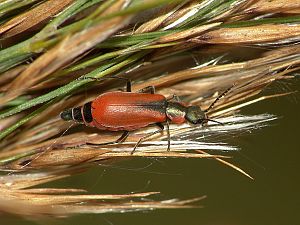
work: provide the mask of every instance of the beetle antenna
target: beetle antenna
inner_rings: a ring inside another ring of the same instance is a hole
[[[221,125],[225,125],[224,124],[218,121],[210,119],[205,119],[205,121],[210,121]]]
[[[206,112],[207,112],[211,110],[216,103],[217,102],[229,92],[235,85],[234,83],[232,86],[227,89],[215,99],[213,103],[205,110],[203,111]]]
[[[21,169],[23,169],[28,166],[34,161],[36,160],[44,154],[48,152],[50,149],[52,147],[57,143],[58,139],[55,139],[50,146],[48,146],[45,150],[40,152],[41,153],[37,153],[37,154],[34,158],[26,160],[22,162],[21,162],[20,166],[21,164]],[[58,137],[62,137],[69,129],[73,127],[74,123],[73,123]],[[12,171],[7,174],[7,175],[11,175],[15,172],[13,171]]]

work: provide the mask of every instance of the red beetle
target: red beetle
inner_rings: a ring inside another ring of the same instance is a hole
[[[65,110],[60,115],[63,120],[68,121],[72,120],[79,123],[84,123],[86,126],[95,127],[102,130],[119,131],[124,131],[121,137],[115,141],[110,143],[116,143],[124,141],[128,136],[129,132],[155,123],[160,129],[140,139],[135,146],[132,152],[133,153],[139,144],[145,139],[165,129],[163,123],[167,124],[168,144],[168,152],[170,149],[170,144],[169,121],[177,124],[181,124],[187,121],[193,124],[203,124],[211,121],[222,124],[221,123],[207,118],[206,114],[212,107],[229,89],[227,90],[214,101],[207,110],[203,111],[199,106],[189,106],[179,100],[177,96],[173,96],[170,100],[160,94],[155,94],[155,90],[153,86],[150,86],[143,89],[136,93],[131,92],[131,82],[128,78],[112,77],[111,78],[123,79],[127,81],[127,92],[116,91],[105,93],[100,95],[94,100],[85,104],[82,106]],[[86,77],[85,79],[99,79]]]

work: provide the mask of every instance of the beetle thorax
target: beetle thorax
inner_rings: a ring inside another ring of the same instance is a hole
[[[188,109],[184,105],[178,102],[168,102],[168,104],[166,110],[166,114],[169,119],[174,123],[180,124],[185,122],[186,109]]]

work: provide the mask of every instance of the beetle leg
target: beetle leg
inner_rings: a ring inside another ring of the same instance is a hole
[[[162,130],[164,130],[164,125],[161,123],[157,123],[154,125],[156,125]]]
[[[125,141],[129,135],[129,131],[124,131],[122,135],[114,142],[119,143],[121,143]]]
[[[112,144],[121,143],[125,141],[129,135],[129,131],[124,131],[122,135],[115,141],[108,142],[104,143],[97,144],[93,143],[85,143],[88,145],[94,145],[98,146]]]
[[[167,151],[170,151],[170,135],[169,124],[169,120],[167,120],[166,123],[167,128],[167,132],[168,144]]]
[[[153,86],[148,86],[144,88],[143,88],[138,91],[138,93],[146,93],[150,92],[152,94],[156,93],[155,92],[155,87]]]
[[[166,128],[167,126],[166,132],[167,130],[168,145],[167,151],[170,151],[170,135],[169,126],[169,122],[167,119],[166,124]],[[161,123],[156,123],[156,125],[162,130],[160,131],[164,130],[164,125]]]
[[[139,140],[134,147],[131,153],[131,155],[135,152],[137,147],[146,139],[147,139],[152,136],[161,132],[164,130],[164,126],[160,123],[156,123],[156,124],[160,129],[149,134],[144,136],[145,137],[140,138]]]
[[[118,77],[124,80],[126,80],[126,92],[131,92],[131,86],[132,88],[131,80],[128,78],[124,78]]]
[[[181,102],[181,100],[177,95],[173,94],[173,96],[167,100],[170,101],[174,99],[176,102]]]

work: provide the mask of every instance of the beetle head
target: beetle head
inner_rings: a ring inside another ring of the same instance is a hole
[[[187,108],[186,114],[185,116],[186,120],[194,124],[201,124],[206,121],[207,121],[207,117],[204,111],[203,112],[199,106],[190,106],[188,107]]]

